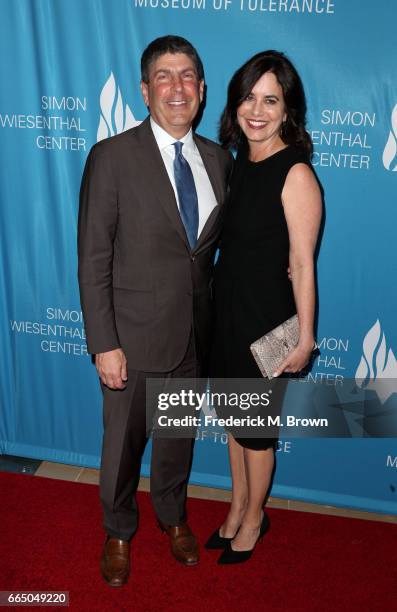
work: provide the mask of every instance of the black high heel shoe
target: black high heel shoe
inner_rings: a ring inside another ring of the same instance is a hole
[[[225,548],[237,534],[238,530],[234,536],[230,538],[223,537],[219,535],[219,527],[208,539],[204,546],[208,550],[215,550],[219,549],[220,550]]]
[[[232,564],[241,563],[246,561],[250,559],[257,543],[262,540],[263,537],[268,530],[270,525],[270,521],[268,515],[264,512],[262,520],[258,537],[253,548],[249,550],[243,551],[237,551],[232,549],[231,542],[231,538],[227,543],[225,548],[218,560],[218,564]]]

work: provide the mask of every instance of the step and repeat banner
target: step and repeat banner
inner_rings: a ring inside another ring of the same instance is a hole
[[[132,0],[0,0],[0,166],[1,234],[0,292],[1,389],[0,452],[98,468],[102,430],[101,399],[97,376],[87,351],[77,283],[76,230],[80,179],[87,154],[95,142],[134,126],[147,115],[139,89],[141,52],[153,38],[170,33],[184,36],[196,46],[206,67],[207,103],[198,132],[216,139],[218,120],[225,102],[227,84],[234,71],[254,53],[267,49],[282,50],[293,60],[304,81],[308,106],[308,125],[315,147],[313,164],[325,191],[325,222],[318,262],[319,321],[317,334],[321,352],[310,375],[311,384],[321,383],[335,389],[348,379],[369,390],[379,381],[397,379],[396,273],[397,163],[397,67],[395,55],[396,5],[388,0]],[[380,415],[394,422],[397,417],[395,393],[381,393],[369,417],[353,438],[281,438],[277,455],[277,470],[272,495],[395,514],[397,507],[397,445],[394,437],[380,437],[371,425]],[[227,488],[230,484],[225,432],[202,427],[197,435],[191,482]],[[145,453],[143,471],[147,475],[149,447]]]

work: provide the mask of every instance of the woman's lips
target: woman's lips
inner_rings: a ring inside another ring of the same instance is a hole
[[[265,121],[252,120],[246,119],[246,122],[247,124],[250,128],[258,130],[261,129],[267,125],[267,122]]]

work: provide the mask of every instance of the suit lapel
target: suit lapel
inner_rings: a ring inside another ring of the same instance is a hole
[[[183,223],[181,219],[174,191],[150,125],[149,116],[135,131],[138,142],[138,149],[137,153],[141,158],[142,171],[150,182],[150,187],[189,251],[190,247]],[[211,212],[200,234],[197,244],[193,250],[197,251],[202,245],[209,234],[218,216],[224,197],[223,179],[220,168],[214,153],[206,143],[194,134],[194,141],[200,153],[218,204]]]
[[[156,197],[163,207],[171,222],[190,251],[190,248],[184,226],[179,213],[174,191],[150,125],[149,116],[137,129],[137,133],[139,144],[139,154],[141,155],[142,171],[147,175],[150,186]]]
[[[214,192],[218,205],[221,205],[223,200],[223,183],[222,178],[215,154],[207,144],[194,134],[194,141],[200,153],[202,159]]]
[[[194,140],[204,164],[206,170],[217,201],[217,205],[211,212],[201,232],[194,250],[197,251],[205,241],[208,235],[209,235],[218,216],[224,199],[224,192],[223,179],[217,159],[212,149],[202,140],[194,134]]]

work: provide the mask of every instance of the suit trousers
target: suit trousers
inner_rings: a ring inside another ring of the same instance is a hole
[[[140,476],[141,460],[147,442],[146,423],[146,378],[194,378],[200,376],[199,365],[195,353],[193,334],[191,335],[186,354],[179,366],[171,372],[153,373],[134,370],[128,370],[128,380],[126,388],[122,390],[112,390],[102,384],[104,400],[104,430],[102,450],[100,480],[100,494],[104,515],[104,529],[109,536],[128,541],[136,531],[138,524],[138,510],[135,497]],[[153,505],[158,519],[165,525],[178,526],[186,520],[186,504],[187,486],[191,465],[194,439],[188,438],[158,438],[153,435],[152,444],[150,489]]]

